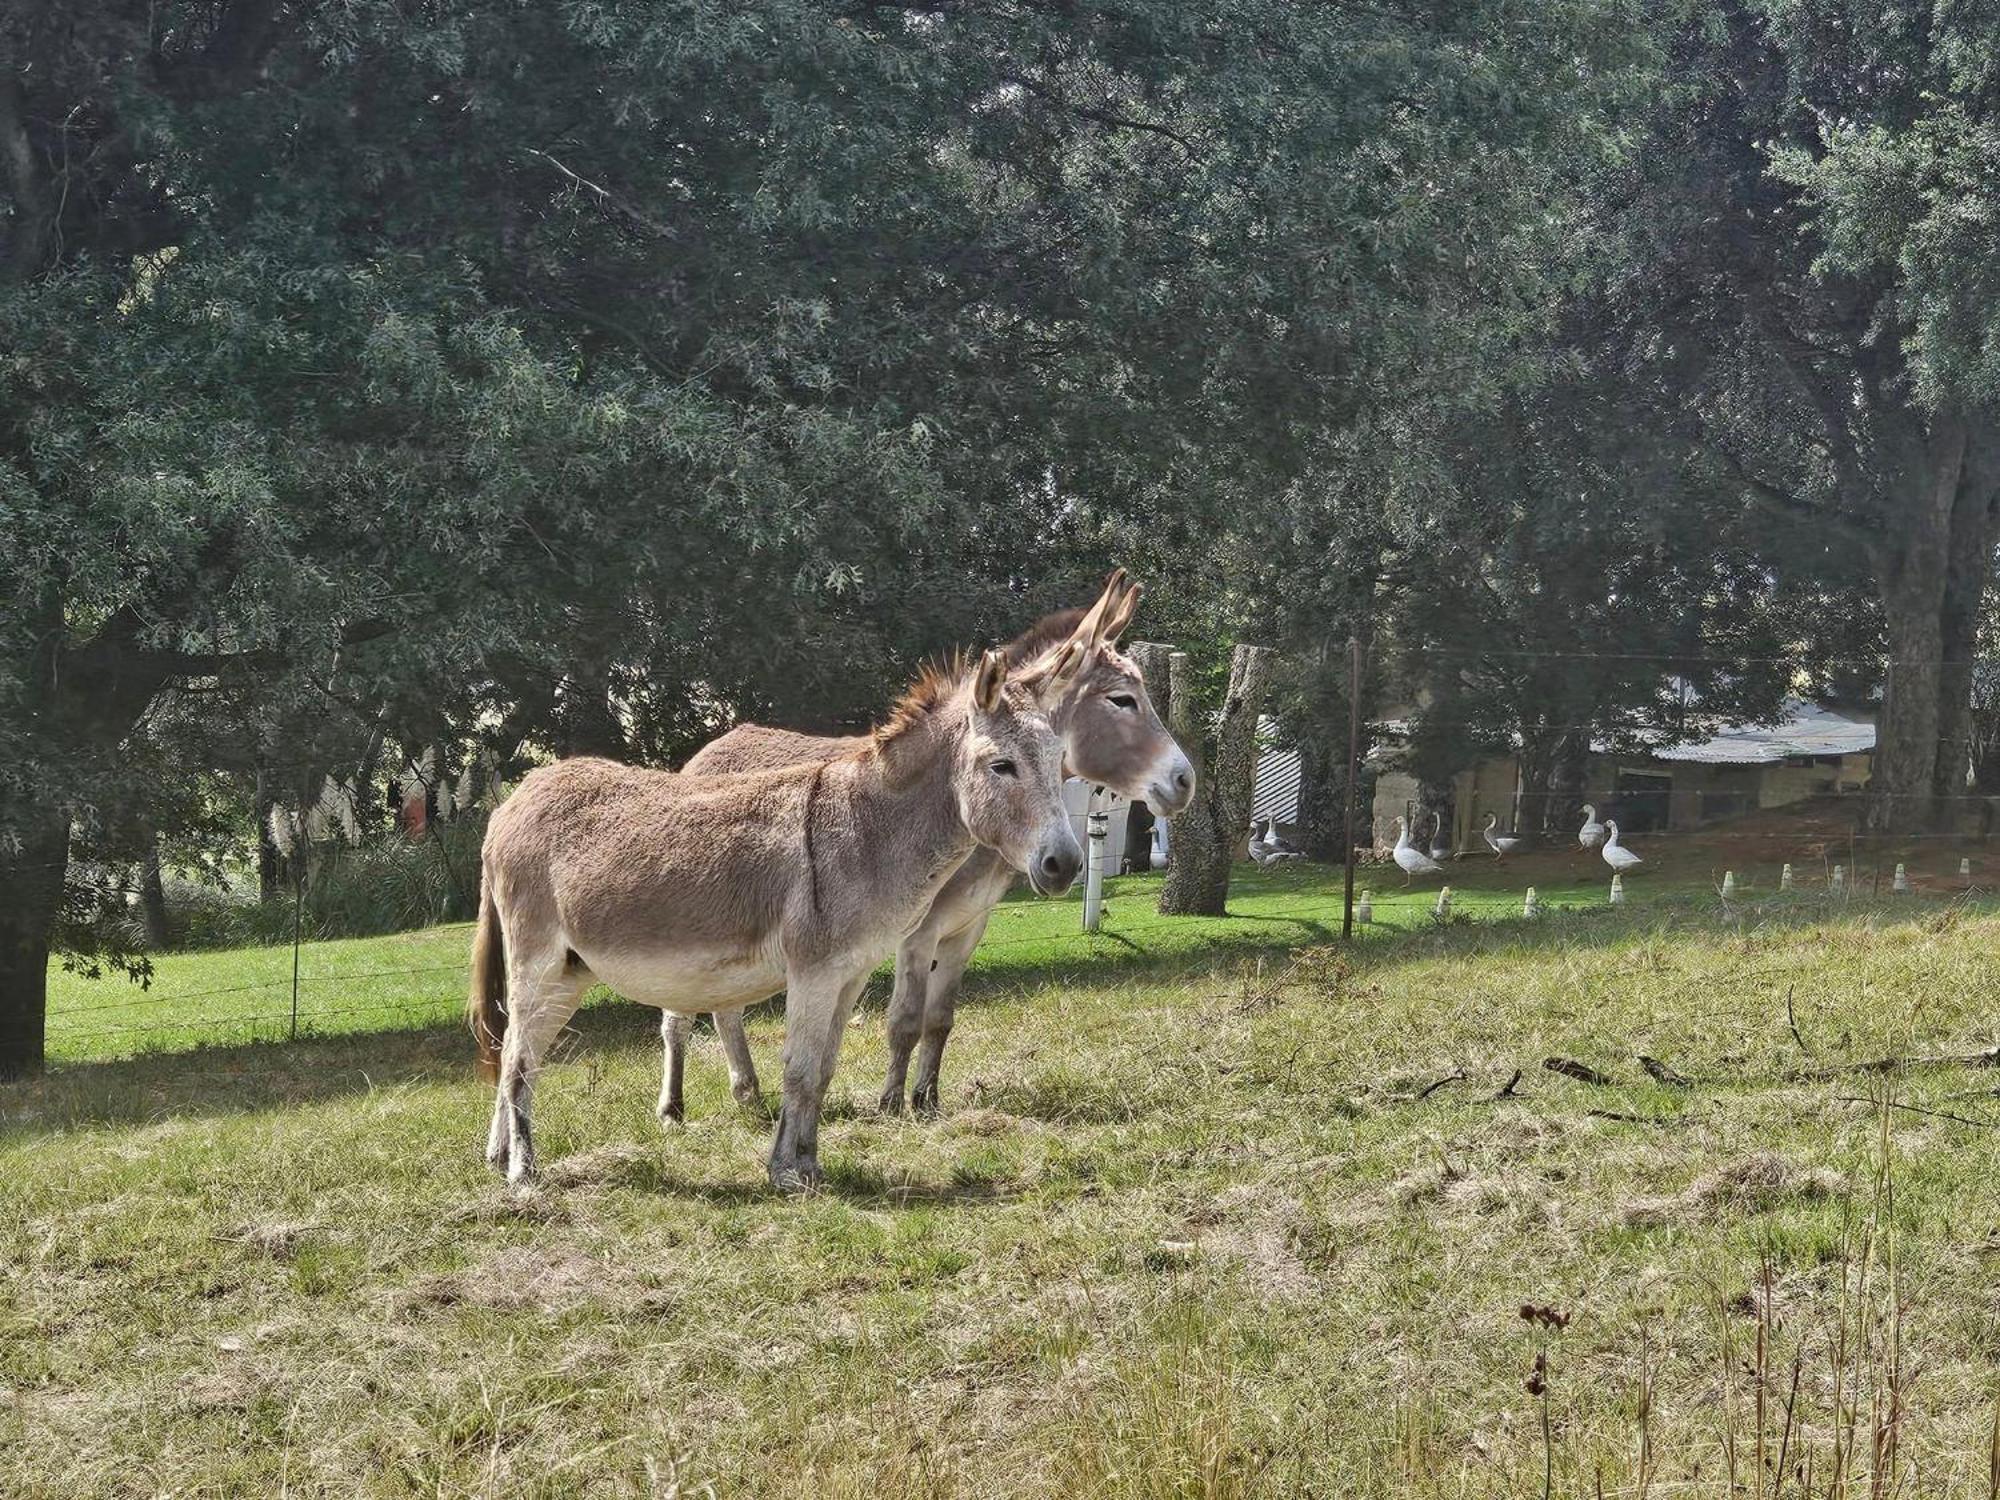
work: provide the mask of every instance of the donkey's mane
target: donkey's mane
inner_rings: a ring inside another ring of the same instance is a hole
[[[893,705],[882,721],[873,728],[870,737],[875,749],[881,750],[919,726],[948,700],[973,668],[974,660],[962,647],[944,658],[926,661],[921,665],[917,676]]]
[[[923,662],[914,681],[909,685],[869,736],[875,749],[881,750],[917,727],[945,703],[978,665],[979,653],[958,648],[946,657]],[[1082,608],[1070,608],[1047,614],[1001,649],[1009,668],[1019,668],[1070,637],[1086,612]]]

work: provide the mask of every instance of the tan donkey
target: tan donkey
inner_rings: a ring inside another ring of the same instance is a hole
[[[1089,611],[1070,610],[1048,616],[1003,649],[1007,661],[1018,670],[1075,639],[1089,648],[1085,663],[1050,715],[1061,738],[1066,772],[1148,805],[1157,815],[1172,815],[1186,806],[1194,792],[1194,767],[1154,713],[1138,667],[1115,646],[1133,617],[1142,590],[1118,569]],[[884,1112],[901,1112],[911,1053],[917,1052],[917,1075],[911,1103],[920,1113],[936,1110],[942,1053],[954,1023],[956,995],[968,960],[982,938],[991,913],[1014,883],[1015,871],[995,852],[981,849],[959,866],[898,950],[894,989],[888,1013],[889,1063],[879,1107]],[[721,737],[688,761],[686,772],[702,774],[832,760],[851,753],[861,741],[745,725]],[[659,1111],[663,1122],[682,1118],[685,1056],[693,1018],[680,1008],[662,1016],[666,1057]],[[737,1100],[747,1104],[759,1099],[759,1085],[739,1011],[719,1012],[715,1018]]]
[[[817,1126],[849,1012],[869,973],[922,919],[940,890],[975,849],[984,849],[1052,894],[1068,889],[1083,859],[1060,802],[1061,744],[1048,718],[1090,656],[1085,639],[1070,640],[1022,670],[990,651],[975,666],[925,672],[878,730],[824,761],[740,774],[675,774],[580,758],[532,772],[492,817],[483,850],[483,901],[474,947],[470,1012],[484,1067],[498,1070],[487,1160],[517,1183],[535,1171],[530,1111],[535,1078],[549,1046],[597,979],[634,1001],[680,1010],[728,1012],[786,991],[783,1101],[768,1169],[774,1186],[795,1191],[818,1183]]]

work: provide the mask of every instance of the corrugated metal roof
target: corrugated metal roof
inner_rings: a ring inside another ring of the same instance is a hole
[[[1708,739],[1639,745],[1635,752],[1659,760],[1716,764],[1774,764],[1794,756],[1836,756],[1871,752],[1876,744],[1876,726],[1870,721],[1848,716],[1801,699],[1787,698],[1777,720],[1768,724],[1726,724]],[[1406,718],[1378,721],[1377,732],[1391,737],[1408,737],[1412,723]],[[1616,753],[1632,743],[1593,738],[1591,749],[1597,754]],[[1370,760],[1387,759],[1396,747],[1378,744],[1370,753]]]
[[[1257,762],[1252,807],[1252,820],[1273,817],[1282,823],[1293,824],[1297,823],[1301,778],[1301,758],[1296,750],[1268,748],[1260,752]]]
[[[1872,752],[1877,741],[1874,723],[1849,717],[1797,698],[1786,700],[1778,720],[1768,725],[1727,725],[1711,738],[1652,747],[1647,753],[1655,759],[1716,764],[1772,764],[1794,756],[1835,756]]]

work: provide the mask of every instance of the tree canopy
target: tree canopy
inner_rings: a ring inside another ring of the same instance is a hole
[[[1319,762],[1346,722],[1341,652],[1350,633],[1377,647],[1379,699],[1426,687],[1436,755],[1511,736],[1558,813],[1580,730],[1769,702],[1800,673],[1886,684],[1878,821],[1913,828],[1954,807],[1976,742],[1972,666],[1994,546],[1994,67],[1981,8],[1801,6],[1782,0],[1183,5],[1175,0],[892,4],[311,0],[89,0],[0,7],[0,878],[24,896],[0,917],[0,1072],[35,1066],[50,942],[89,949],[107,899],[77,860],[232,837],[218,784],[281,786],[300,799],[396,746],[601,751],[669,764],[739,717],[825,728],[862,723],[925,652],[1009,634],[1123,562],[1154,586],[1141,632],[1185,647],[1192,682],[1246,637],[1282,648],[1283,711]],[[1767,672],[1711,670],[1730,655],[1769,658]]]

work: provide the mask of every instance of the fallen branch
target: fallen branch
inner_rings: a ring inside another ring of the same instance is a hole
[[[1794,986],[1788,985],[1786,1000],[1786,1007],[1789,1029],[1795,1042],[1808,1057],[1814,1056],[1813,1050],[1805,1043],[1797,1023],[1794,1007]]]
[[[2000,1120],[1982,1120],[1944,1111],[1933,1110],[1925,1107],[1892,1100],[1887,1101],[1861,1096],[1838,1096],[1839,1102],[1846,1102],[1871,1105],[1880,1108],[1886,1101],[1887,1107],[1981,1128],[2000,1129]]]
[[[1545,1059],[1543,1066],[1547,1070],[1589,1084],[1599,1086],[1609,1086],[1614,1082],[1611,1078],[1581,1062],[1560,1057],[1550,1057]]]
[[[1658,1126],[1666,1126],[1682,1122],[1666,1118],[1643,1116],[1603,1109],[1593,1108],[1586,1112],[1589,1117],[1618,1122]]]
[[[1504,1087],[1491,1097],[1491,1102],[1495,1102],[1505,1099],[1519,1097],[1517,1088],[1523,1077],[1521,1070],[1516,1069]]]
[[[1977,1053],[1880,1058],[1849,1064],[1803,1071],[1789,1075],[1795,1080],[1826,1080],[1852,1075],[1886,1074],[1921,1068],[1977,1068],[2000,1067],[2000,1046]]]
[[[1462,1070],[1438,1079],[1425,1087],[1413,1097],[1413,1102],[1420,1102],[1428,1098],[1435,1092],[1451,1083],[1465,1081],[1466,1077]]]
[[[1693,1088],[1692,1081],[1674,1070],[1659,1060],[1643,1054],[1638,1054],[1637,1060],[1647,1074],[1662,1084],[1671,1087],[1684,1089]]]

